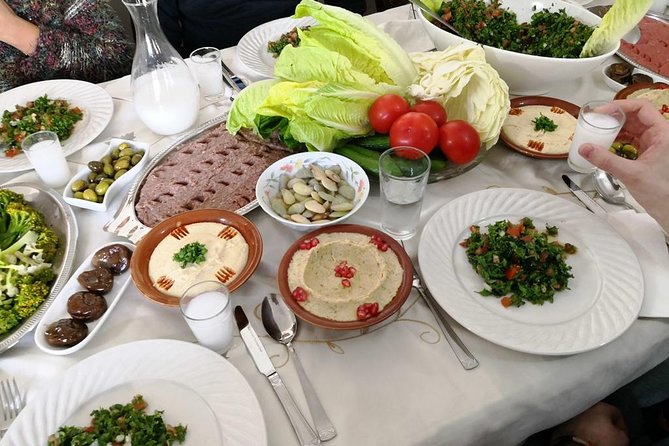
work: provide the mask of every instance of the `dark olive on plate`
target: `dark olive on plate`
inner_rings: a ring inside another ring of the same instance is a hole
[[[646,83],[653,83],[653,79],[649,76],[641,73],[636,73],[632,75],[632,78],[631,83],[633,84]]]
[[[89,291],[102,294],[109,292],[112,288],[113,282],[113,275],[107,268],[98,267],[93,270],[85,271],[80,274],[77,279],[80,284]]]
[[[88,334],[88,327],[84,322],[77,320],[67,318],[69,319],[61,319],[47,326],[45,333],[47,343],[56,347],[70,347],[75,345],[82,341]]]
[[[109,269],[114,274],[120,274],[124,272],[129,268],[132,251],[124,245],[118,244],[113,244],[100,249],[93,255],[92,263],[94,266]]]
[[[73,319],[79,320],[83,322],[91,322],[98,319],[104,314],[107,309],[107,304],[106,300],[103,296],[93,293],[84,291],[80,291],[69,297],[67,304],[67,310]]]
[[[611,79],[621,84],[628,84],[632,77],[633,67],[631,64],[624,62],[611,64],[607,69],[606,73]]]

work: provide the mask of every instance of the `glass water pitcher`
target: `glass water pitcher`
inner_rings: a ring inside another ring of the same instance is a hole
[[[160,28],[157,13],[157,0],[122,0],[132,17],[136,34],[136,47],[132,66],[131,81],[135,111],[148,128],[157,134],[170,135],[184,131],[196,122],[199,109],[199,93],[198,84],[185,62],[168,40]]]

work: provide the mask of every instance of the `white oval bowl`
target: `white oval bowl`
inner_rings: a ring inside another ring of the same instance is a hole
[[[75,198],[72,189],[72,184],[79,179],[87,180],[88,175],[91,171],[87,167],[82,169],[73,176],[66,186],[63,192],[63,199],[71,205],[95,211],[103,212],[107,210],[110,203],[114,196],[134,179],[140,171],[148,164],[150,144],[142,142],[113,138],[109,142],[108,149],[103,156],[110,154],[118,145],[124,142],[128,144],[135,150],[144,150],[145,154],[140,161],[117,180],[112,183],[105,194],[101,203]]]
[[[551,89],[555,84],[577,79],[597,68],[602,63],[613,55],[619,49],[619,42],[605,54],[587,58],[557,58],[529,55],[496,48],[481,44],[485,52],[487,62],[498,71],[501,78],[507,83],[510,93],[514,95],[533,95],[545,93]],[[529,21],[532,14],[537,11],[544,9],[554,12],[564,8],[567,14],[590,26],[599,25],[601,18],[582,7],[559,0],[541,0],[535,1],[501,0],[501,6],[516,13],[519,22]],[[455,45],[462,44],[479,45],[475,42],[452,34],[440,28],[432,23],[421,13],[419,17],[426,31],[439,51]]]
[[[357,212],[367,199],[370,188],[369,178],[363,169],[355,162],[343,156],[329,152],[305,152],[291,155],[280,160],[269,166],[260,176],[256,185],[256,198],[261,208],[274,219],[291,228],[300,231],[308,231],[335,224],[341,223]],[[356,190],[353,209],[347,214],[335,220],[310,223],[299,223],[286,219],[274,212],[270,204],[270,199],[280,192],[280,176],[285,173],[291,176],[304,165],[310,165],[314,163],[322,167],[333,165],[339,165],[342,170],[341,177]]]

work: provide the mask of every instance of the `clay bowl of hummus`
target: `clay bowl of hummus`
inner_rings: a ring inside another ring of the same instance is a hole
[[[313,325],[334,330],[351,330],[365,328],[383,321],[399,310],[409,295],[412,284],[412,265],[409,257],[399,243],[381,231],[361,225],[342,224],[321,228],[298,239],[285,253],[280,263],[277,275],[278,286],[285,302],[299,318]]]
[[[143,295],[156,302],[168,306],[178,306],[180,297],[189,286],[195,283],[206,281],[217,281],[227,286],[231,293],[246,282],[255,271],[261,258],[263,249],[262,238],[256,226],[246,218],[232,212],[219,209],[202,209],[181,213],[165,220],[153,228],[138,243],[131,261],[131,270],[132,280]]]
[[[511,108],[500,133],[500,137],[508,147],[527,156],[539,159],[567,159],[577,122],[580,107],[569,102],[554,98],[542,96],[525,96],[511,100]]]
[[[652,102],[669,120],[669,84],[661,82],[656,82],[654,83],[640,83],[629,86],[620,91],[615,95],[615,99],[646,99]]]

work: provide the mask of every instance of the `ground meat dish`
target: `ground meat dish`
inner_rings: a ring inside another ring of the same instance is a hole
[[[255,185],[261,173],[272,163],[289,154],[287,150],[273,143],[260,140],[247,133],[234,135],[229,134],[223,123],[177,148],[150,172],[142,186],[135,207],[138,219],[144,224],[151,227],[172,216],[192,209],[215,208],[234,211],[255,200]]]
[[[636,44],[631,44],[625,41],[621,41],[620,52],[625,56],[642,66],[665,77],[669,77],[669,24],[648,17],[644,17],[639,24],[641,36],[639,40]]]

